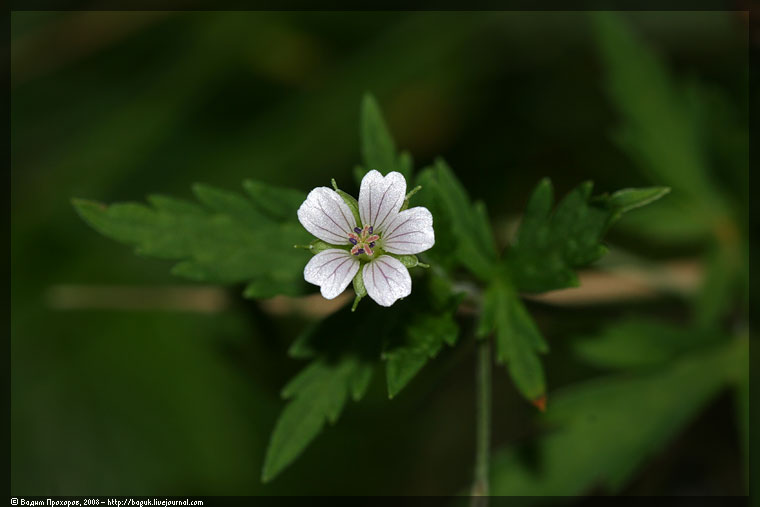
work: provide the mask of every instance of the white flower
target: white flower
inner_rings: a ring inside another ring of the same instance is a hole
[[[361,267],[367,294],[377,303],[386,307],[411,293],[411,278],[407,269],[399,260],[390,254],[403,255],[416,254],[431,248],[435,242],[432,214],[425,207],[416,207],[401,211],[406,195],[406,181],[399,172],[390,172],[385,178],[375,169],[366,174],[361,182],[358,206],[361,223],[357,224],[351,209],[336,191],[326,187],[318,187],[311,191],[297,213],[300,222],[312,235],[335,247],[321,251],[309,261],[304,270],[304,277],[307,282],[320,286],[322,296],[332,300],[345,290]]]

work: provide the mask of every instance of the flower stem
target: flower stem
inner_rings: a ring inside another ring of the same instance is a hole
[[[471,507],[484,507],[488,504],[489,486],[490,437],[491,429],[491,364],[490,339],[481,339],[477,344],[476,383],[476,454],[474,474],[474,480],[471,493],[472,497]]]

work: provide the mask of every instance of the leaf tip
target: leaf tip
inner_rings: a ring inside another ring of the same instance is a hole
[[[531,402],[534,406],[538,408],[539,411],[544,412],[546,411],[546,396],[545,394],[533,400],[531,400]]]

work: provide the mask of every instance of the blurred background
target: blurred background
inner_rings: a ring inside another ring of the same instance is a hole
[[[129,249],[96,233],[78,218],[69,200],[77,196],[106,202],[143,200],[147,194],[160,193],[191,199],[195,181],[237,191],[245,178],[307,190],[336,178],[343,189],[357,193],[351,170],[359,160],[359,105],[364,91],[375,94],[398,146],[411,152],[419,169],[442,154],[474,198],[484,199],[501,242],[507,241],[534,185],[544,176],[552,177],[558,197],[588,178],[599,193],[637,185],[672,185],[674,203],[690,201],[692,208],[679,208],[665,201],[624,219],[610,236],[611,262],[663,268],[624,295],[610,279],[601,280],[601,296],[581,290],[532,302],[530,308],[553,349],[544,361],[551,391],[599,373],[573,356],[570,343],[625,315],[653,315],[684,326],[713,278],[737,281],[708,291],[727,303],[716,310],[729,334],[746,318],[747,142],[747,19],[739,12],[620,13],[623,22],[683,87],[673,98],[703,119],[699,146],[710,146],[700,161],[704,186],[684,167],[637,159],[615,140],[623,115],[646,109],[648,102],[621,104],[626,94],[609,74],[625,78],[626,58],[588,13],[441,12],[248,12],[202,13],[158,12],[13,12],[11,18],[11,284],[11,494],[351,494],[448,495],[466,491],[471,479],[474,442],[474,363],[472,341],[463,339],[428,365],[398,398],[388,401],[382,376],[377,374],[365,401],[348,405],[337,426],[327,428],[294,465],[268,485],[259,481],[265,446],[282,403],[278,391],[304,364],[285,355],[289,343],[324,307],[287,300],[258,302],[242,299],[240,287],[202,287],[169,275],[170,262],[138,257]],[[731,393],[721,392],[630,476],[620,491],[625,494],[744,494],[743,431]],[[517,395],[504,369],[495,370],[493,446],[499,448],[531,440],[538,432],[535,409]],[[631,74],[632,97],[642,85]],[[595,271],[582,278],[593,284]],[[647,121],[659,122],[656,109]]]

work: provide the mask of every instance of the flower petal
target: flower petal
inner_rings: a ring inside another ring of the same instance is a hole
[[[385,234],[382,239],[382,246],[386,251],[396,254],[416,254],[429,249],[435,244],[432,215],[426,207],[414,207],[401,212],[387,225]]]
[[[331,244],[349,244],[349,235],[356,225],[354,217],[350,209],[336,191],[325,187],[319,187],[312,190],[298,210],[298,219],[308,232],[320,239]]]
[[[309,261],[304,269],[304,279],[308,282],[320,286],[321,294],[327,299],[333,299],[343,292],[359,270],[360,261],[346,250],[338,249],[327,249],[317,254]]]
[[[360,215],[363,225],[372,225],[375,233],[382,232],[398,212],[403,204],[406,193],[406,182],[402,174],[397,172],[390,172],[384,178],[379,171],[373,170],[365,175],[361,182],[358,202]]]
[[[389,307],[397,300],[407,296],[411,293],[411,278],[407,269],[400,261],[387,255],[383,255],[366,264],[363,269],[362,275],[365,287],[369,296],[380,305]]]

